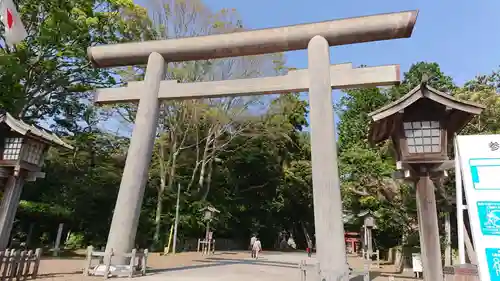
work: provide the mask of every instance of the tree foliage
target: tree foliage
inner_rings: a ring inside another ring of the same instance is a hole
[[[14,237],[26,238],[30,228],[35,225],[34,237],[45,237],[39,242],[48,243],[55,237],[58,223],[63,222],[71,233],[68,243],[75,247],[91,244],[101,247],[106,241],[128,148],[130,131],[117,131],[120,124],[131,130],[135,118],[136,104],[121,104],[104,108],[93,107],[90,96],[96,87],[109,87],[143,78],[145,68],[138,66],[103,70],[92,68],[86,57],[86,47],[94,45],[162,38],[166,39],[224,33],[246,30],[242,20],[235,9],[212,10],[200,0],[158,0],[147,10],[128,0],[24,1],[16,1],[29,34],[26,41],[13,47],[7,47],[0,31],[0,107],[29,122],[48,125],[75,147],[74,151],[50,150],[44,168],[47,178],[25,185],[15,227]],[[314,229],[312,190],[312,171],[307,117],[309,105],[297,94],[283,94],[264,97],[234,97],[163,102],[137,237],[138,245],[161,247],[174,220],[177,186],[181,185],[179,238],[199,238],[204,232],[200,209],[209,204],[221,211],[213,225],[217,237],[230,238],[244,246],[252,233],[259,233],[265,247],[278,246],[278,233],[286,231],[294,236],[299,246],[305,247],[306,237],[313,237]],[[463,132],[467,134],[498,133],[500,76],[497,72],[477,77],[460,87],[453,83],[453,79],[442,72],[438,63],[417,62],[406,72],[401,85],[395,87],[347,90],[335,107],[340,118],[338,139],[340,170],[344,212],[352,218],[346,225],[347,230],[358,230],[362,222],[356,215],[366,210],[372,211],[377,217],[377,242],[379,247],[389,247],[403,242],[410,243],[417,232],[417,226],[414,188],[391,177],[395,167],[393,148],[389,141],[372,146],[367,139],[370,120],[368,113],[402,96],[420,83],[423,74],[429,74],[431,86],[462,99],[481,103],[487,107],[481,116],[475,117]],[[166,78],[189,82],[249,78],[285,74],[288,70],[283,54],[175,63],[169,64]],[[447,180],[438,184],[439,211],[448,211],[452,203],[454,178],[452,174]]]
[[[58,6],[56,2],[27,2],[20,0],[18,5],[29,34],[26,41],[14,47],[8,47],[1,43],[0,89],[5,93],[0,99],[1,106],[26,121],[48,125],[75,147],[75,151],[51,150],[43,167],[48,176],[24,187],[22,208],[18,213],[15,237],[25,237],[32,224],[36,225],[35,235],[46,242],[54,238],[58,223],[63,222],[72,235],[69,243],[103,245],[106,240],[129,142],[128,135],[106,129],[122,122],[130,124],[134,119],[136,106],[123,104],[110,108],[97,108],[91,105],[91,91],[97,87],[107,87],[141,78],[144,70],[140,67],[100,70],[92,68],[86,58],[87,46],[162,37],[168,38],[232,32],[245,29],[235,10],[210,11],[201,1],[164,1],[153,14],[129,1],[100,1],[80,0]],[[208,202],[223,211],[214,225],[218,235],[246,241],[251,231],[256,231],[274,243],[275,234],[284,229],[302,233],[304,226],[312,232],[311,188],[308,135],[301,132],[306,125],[307,103],[294,94],[266,97],[244,97],[163,103],[157,139],[142,210],[137,239],[139,244],[149,246],[154,243],[165,242],[167,230],[173,222],[176,185],[182,185],[181,200],[180,237],[196,237],[204,233],[199,209]],[[169,64],[167,78],[184,82],[255,77],[285,73],[287,69],[282,54]]]
[[[97,44],[121,42],[150,37],[150,25],[144,9],[130,1],[113,0],[45,1],[29,1],[19,0],[17,4],[28,33],[28,39],[14,47],[7,47],[1,32],[0,37],[0,90],[3,94],[0,98],[0,105],[18,117],[28,120],[39,121],[45,118],[53,118],[55,122],[66,123],[82,110],[81,99],[88,97],[89,91],[96,87],[104,87],[113,86],[116,82],[111,71],[92,68],[86,57],[86,47]]]

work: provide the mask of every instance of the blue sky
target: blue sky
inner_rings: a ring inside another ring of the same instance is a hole
[[[421,0],[417,1],[391,0],[342,0],[307,0],[302,1],[294,0],[204,0],[212,9],[235,8],[242,17],[245,27],[255,29],[368,15],[418,9],[419,15],[411,38],[365,43],[331,48],[331,63],[352,62],[354,66],[365,65],[372,66],[392,64],[400,64],[402,72],[406,72],[413,63],[423,61],[439,63],[443,72],[453,78],[458,86],[480,74],[488,74],[500,65],[500,34],[495,34],[500,26],[500,0]],[[305,50],[286,53],[288,65],[299,68],[307,68],[307,55]],[[333,91],[334,103],[343,95],[340,91]]]
[[[439,63],[443,71],[454,78],[456,83],[461,84],[481,73],[488,73],[500,66],[500,34],[495,34],[500,26],[500,0],[427,0],[423,1],[381,0],[377,1],[369,0],[309,0],[305,1],[291,0],[204,0],[214,10],[225,8],[235,8],[241,16],[247,28],[256,29],[366,15],[417,9],[419,14],[412,38],[336,47],[331,48],[331,63],[351,62],[356,66],[363,64],[370,66],[390,64],[400,64],[402,71],[407,71],[411,64],[418,61],[430,61]],[[288,65],[300,68],[307,68],[307,56],[305,51],[295,51],[287,54]]]
[[[371,66],[393,64],[400,64],[402,72],[407,71],[413,62],[426,61],[439,63],[444,73],[452,77],[456,83],[460,85],[477,75],[489,73],[500,65],[500,34],[495,34],[500,26],[500,0],[415,0],[411,1],[397,0],[336,0],[233,0],[201,0],[215,11],[225,8],[235,8],[241,16],[246,28],[255,29],[296,24],[367,15],[418,9],[419,15],[411,38],[358,44],[331,48],[331,63],[352,62],[354,66],[365,65]],[[307,55],[305,50],[287,53],[287,65],[300,68],[307,68]],[[337,101],[341,93],[335,90],[333,99]],[[136,0],[139,4],[145,0]]]

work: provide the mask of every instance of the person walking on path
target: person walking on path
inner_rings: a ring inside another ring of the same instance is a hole
[[[255,252],[253,248],[254,245],[257,240],[257,238],[255,234],[254,233],[250,240],[250,246],[251,254],[251,258],[255,258]]]
[[[255,259],[258,259],[259,253],[262,249],[261,243],[259,238],[258,237],[253,245],[253,252],[255,252]]]

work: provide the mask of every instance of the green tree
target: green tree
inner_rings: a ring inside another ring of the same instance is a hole
[[[56,117],[60,120],[71,119],[77,114],[75,107],[79,107],[82,98],[88,98],[89,91],[97,87],[113,86],[117,82],[112,71],[92,68],[86,56],[87,47],[97,44],[107,44],[151,37],[150,23],[145,10],[131,1],[113,0],[83,0],[62,2],[53,0],[45,1],[27,1],[21,0],[17,2],[22,19],[28,33],[27,39],[14,47],[6,46],[3,34],[3,27],[0,27],[0,90],[3,94],[0,98],[0,105],[16,116],[26,120],[39,121],[45,118]]]
[[[183,182],[183,188],[189,192],[191,199],[207,201],[213,191],[213,177],[216,166],[215,162],[233,139],[244,131],[256,118],[251,118],[249,112],[262,101],[261,97],[227,97],[226,98],[163,102],[161,120],[158,128],[159,136],[156,143],[151,176],[158,179],[159,184],[155,185],[157,194],[156,202],[155,227],[153,238],[157,247],[161,247],[162,227],[167,222],[172,223],[170,216],[164,214],[163,206],[176,190],[176,183]],[[152,17],[160,38],[164,39],[225,33],[244,30],[242,21],[234,9],[225,9],[213,12],[201,1],[164,0],[159,2],[160,6],[155,7]],[[175,63],[171,63],[166,77],[184,82],[190,82],[258,77],[274,71],[275,59],[279,61],[280,55],[269,55]],[[135,111],[135,105],[127,106],[127,116],[131,117]],[[131,122],[134,118],[128,118]]]
[[[40,179],[35,183],[27,185],[22,195],[25,200],[44,203],[59,206],[70,211],[70,220],[67,225],[74,232],[80,232],[84,234],[86,241],[101,246],[105,241],[116,198],[124,161],[123,155],[128,143],[128,139],[107,133],[98,129],[99,116],[87,109],[86,119],[80,120],[80,131],[73,131],[74,135],[69,142],[78,149],[74,151],[68,151],[52,149],[47,157],[44,169],[47,174],[46,179]],[[60,222],[37,220],[37,229],[44,228],[47,224],[56,225]],[[56,230],[55,226],[52,231]]]
[[[428,77],[428,85],[440,91],[445,92],[453,92],[457,87],[454,83],[452,77],[446,75],[442,72],[440,67],[438,63],[432,62],[418,62],[411,65],[409,71],[404,73],[404,78],[401,85],[398,87],[393,87],[390,92],[391,99],[396,99],[403,95],[407,93],[412,89],[420,84],[423,76],[425,73]]]
[[[498,93],[500,82],[500,73],[496,71],[488,75],[480,75],[465,84],[463,88],[458,89],[454,92],[454,96],[460,99],[477,103],[486,106],[486,108],[480,116],[474,117],[468,125],[464,129],[461,134],[496,134],[500,133],[500,124],[498,121],[500,117],[500,97]]]
[[[26,186],[22,197],[28,201],[26,206],[37,206],[54,205],[70,212],[70,227],[86,232],[89,240],[102,243],[111,213],[121,172],[120,163],[113,160],[112,153],[123,139],[106,133],[98,129],[98,123],[101,119],[101,110],[89,106],[91,90],[97,87],[111,86],[120,80],[115,71],[94,69],[86,57],[86,48],[92,45],[146,39],[151,37],[153,33],[145,10],[131,1],[106,1],[82,0],[66,2],[56,1],[15,1],[29,36],[17,46],[6,46],[4,38],[4,28],[0,27],[0,106],[16,116],[32,123],[49,122],[55,131],[68,136],[67,141],[72,143],[78,150],[72,152],[51,150],[45,168],[48,178]],[[51,215],[50,208],[30,208],[41,213],[36,222],[39,230],[46,229],[46,225],[57,224],[58,217]],[[29,218],[34,218],[33,211],[28,211]],[[23,217],[27,212],[20,211],[19,216]],[[21,222],[27,220],[25,215]],[[42,218],[53,218],[48,221]]]

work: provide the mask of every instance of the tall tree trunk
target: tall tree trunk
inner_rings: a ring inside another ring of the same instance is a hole
[[[200,139],[199,126],[197,126],[195,130],[196,134],[196,142],[195,146],[196,150],[196,157],[195,166],[193,169],[189,183],[186,189],[187,191],[191,191],[190,190],[193,185],[195,181],[195,178],[199,168],[200,164]]]
[[[163,207],[163,194],[165,189],[166,183],[165,174],[161,175],[160,183],[160,187],[157,193],[157,200],[155,218],[155,230],[153,239],[155,247],[159,246],[160,241],[161,223],[161,219]]]
[[[155,230],[154,234],[153,239],[155,246],[159,246],[160,241],[161,227],[161,221],[163,210],[163,200],[165,191],[167,186],[171,187],[173,179],[172,170],[175,175],[175,163],[177,156],[177,142],[175,138],[171,138],[172,143],[171,148],[171,153],[169,159],[165,164],[162,159],[165,159],[165,148],[163,144],[160,144],[160,156],[161,160],[160,167],[160,186],[157,192],[157,201],[155,217]],[[168,171],[168,185],[167,182],[167,169]]]
[[[300,223],[302,227],[307,245],[309,245],[309,241],[311,241],[311,239],[306,227],[304,223],[303,222],[302,220]]]
[[[208,162],[207,160],[209,155],[209,151],[212,139],[212,132],[210,128],[206,141],[202,159],[201,160],[201,164],[200,173],[198,181],[198,191],[202,190],[204,184],[206,168]]]
[[[161,215],[163,211],[163,193],[165,190],[165,176],[161,176],[160,183],[160,188],[156,197],[156,203],[155,224],[155,232],[153,236],[154,245],[159,246],[160,241],[161,221]]]
[[[202,199],[203,201],[206,200],[210,191],[211,185],[212,176],[213,172],[213,166],[215,155],[216,147],[217,143],[217,139],[214,135],[214,139],[212,143],[212,148],[210,152],[209,163],[207,176],[206,187],[204,195]]]
[[[176,166],[176,162],[178,154],[178,152],[174,152],[172,156],[172,162],[170,166],[169,176],[168,179],[168,183],[167,187],[172,190],[173,190],[174,180],[175,182]]]
[[[451,266],[452,264],[452,254],[451,235],[451,228],[450,213],[446,211],[444,219],[445,225],[445,251],[445,266]]]

